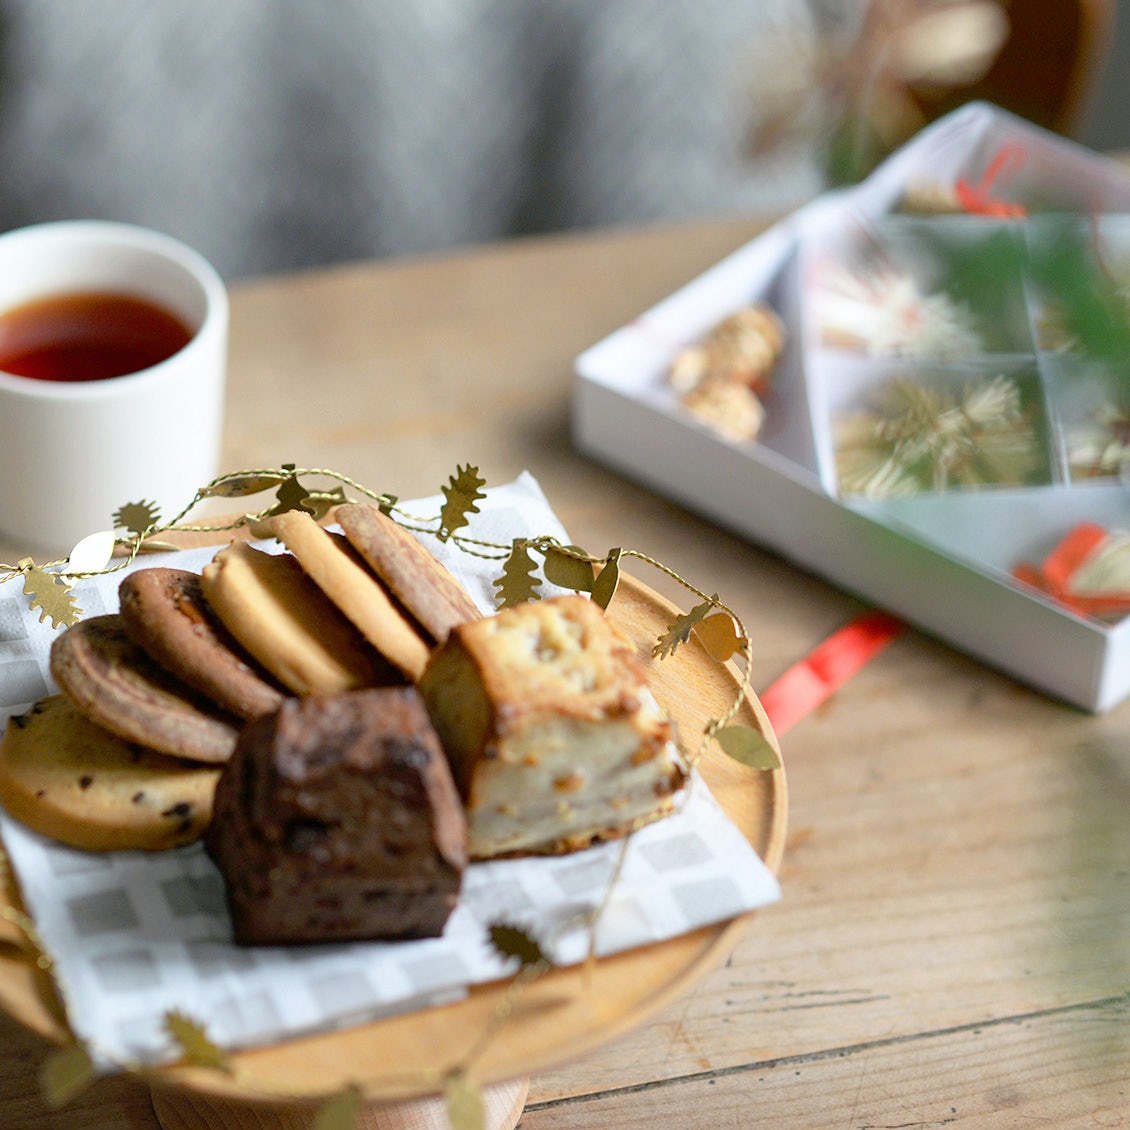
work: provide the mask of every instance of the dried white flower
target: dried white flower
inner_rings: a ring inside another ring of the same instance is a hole
[[[854,271],[841,266],[828,270],[815,290],[813,307],[826,342],[861,350],[874,357],[926,360],[955,360],[971,358],[986,351],[970,310],[943,293],[924,294],[910,274],[888,267]]]

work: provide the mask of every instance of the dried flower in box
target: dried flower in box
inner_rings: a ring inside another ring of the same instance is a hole
[[[1068,430],[1065,439],[1067,462],[1072,479],[1112,477],[1127,477],[1130,473],[1130,409],[1124,404],[1109,403],[1101,406],[1085,421]]]
[[[853,269],[841,265],[824,272],[814,296],[814,308],[826,344],[862,351],[872,357],[929,360],[954,360],[971,358],[985,351],[968,306],[943,293],[924,293],[911,275],[892,266]]]
[[[999,374],[991,378],[972,380],[957,392],[928,386],[907,378],[897,378],[882,386],[865,411],[843,415],[838,421],[836,463],[841,492],[879,498],[950,489],[1024,485],[1045,466],[1045,454],[1030,411],[1025,407],[1017,381]]]

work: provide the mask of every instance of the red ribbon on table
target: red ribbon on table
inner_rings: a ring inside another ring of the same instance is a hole
[[[783,673],[759,698],[778,737],[820,705],[906,629],[906,623],[885,612],[877,610],[860,616],[828,637],[803,659]]]

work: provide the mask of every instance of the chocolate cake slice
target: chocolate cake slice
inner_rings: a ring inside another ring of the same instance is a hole
[[[440,934],[457,900],[466,858],[466,821],[445,757],[418,693],[411,687],[370,689],[289,699],[278,710],[246,725],[217,787],[212,821],[204,842],[224,877],[236,941],[242,944],[283,944],[428,937]]]

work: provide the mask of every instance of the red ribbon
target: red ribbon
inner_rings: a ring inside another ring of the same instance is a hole
[[[805,658],[787,670],[759,697],[776,735],[781,735],[820,705],[906,629],[905,623],[883,611],[873,611],[858,618],[837,631],[820,644]]]
[[[1074,591],[1074,579],[1079,570],[1102,546],[1110,535],[1104,528],[1094,523],[1084,522],[1072,528],[1041,564],[1020,563],[1013,570],[1013,577],[1036,588],[1077,614],[1095,616],[1124,614],[1130,611],[1130,593],[1118,594],[1087,595]]]
[[[990,194],[994,183],[1010,166],[1019,167],[1026,159],[1026,152],[1021,145],[1015,143],[1003,146],[989,164],[979,183],[974,185],[964,178],[959,178],[955,184],[955,193],[963,210],[970,213],[1003,218],[1021,218],[1027,216],[1027,209],[1019,204],[995,198]]]

